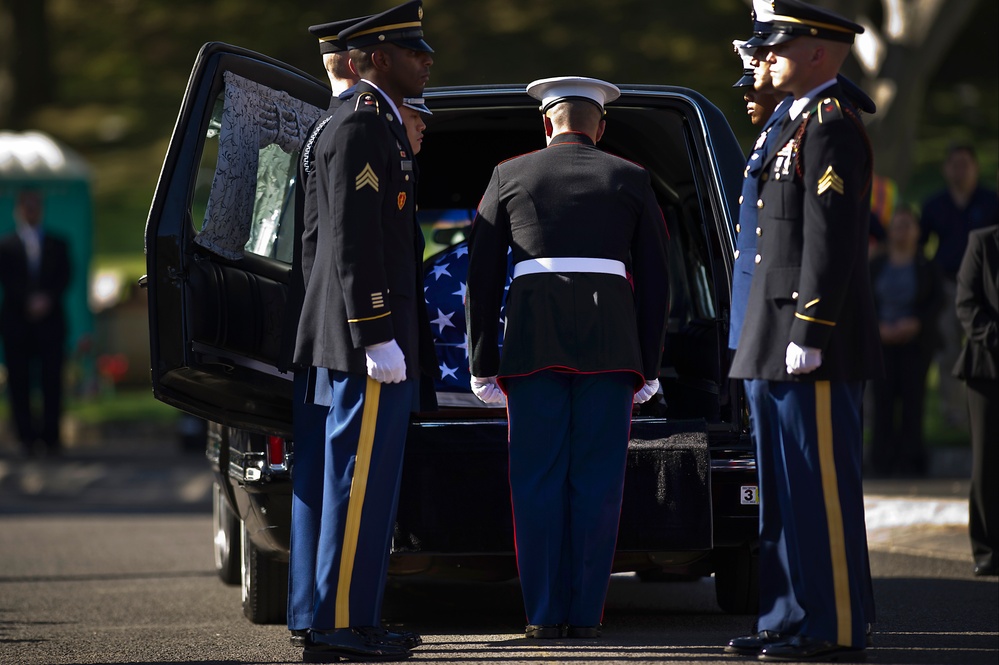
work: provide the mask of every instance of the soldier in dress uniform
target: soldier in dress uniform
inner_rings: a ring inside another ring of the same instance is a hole
[[[773,631],[762,625],[756,644],[761,661],[831,660],[864,655],[867,623],[872,619],[861,472],[862,442],[861,402],[864,381],[880,376],[882,363],[866,257],[872,166],[871,148],[858,113],[836,78],[860,26],[842,17],[797,0],[774,0],[772,32],[764,41],[774,87],[795,97],[772,152],[765,157],[759,184],[756,264],[744,322],[730,373],[731,377],[755,380],[751,396],[756,440],[772,451],[767,460],[776,465],[772,496],[762,496],[783,529],[786,554],[778,563],[783,569],[761,577],[760,586],[791,584],[778,598],[800,606],[800,621],[787,621],[785,630]]]
[[[321,519],[324,476],[326,406],[315,404],[306,399],[309,367],[294,366],[292,361],[305,287],[315,257],[318,211],[315,202],[315,182],[311,183],[311,199],[306,194],[313,168],[314,147],[319,131],[328,124],[336,110],[351,97],[359,78],[350,65],[346,44],[337,39],[339,32],[366,18],[360,17],[310,26],[308,31],[318,40],[321,57],[331,85],[331,99],[328,113],[310,129],[308,141],[299,161],[295,198],[295,226],[289,299],[282,348],[282,369],[294,371],[293,436],[295,456],[289,546],[289,575],[287,620],[292,646],[305,647],[313,617],[316,559]]]
[[[431,110],[426,105],[423,97],[408,97],[403,100],[402,112],[403,121],[412,150],[412,155],[417,155],[422,147],[423,133],[426,128],[425,116],[433,115]]]
[[[773,88],[765,51],[760,45],[771,32],[772,14],[769,1],[757,0],[754,4],[754,34],[749,40],[732,42],[743,61],[743,75],[733,86],[746,88],[744,97],[752,124],[761,128],[745,167],[736,232],[729,337],[729,349],[735,350],[740,336],[755,266],[757,237],[758,189],[766,156],[775,150],[774,145],[786,118],[793,97]],[[765,519],[764,509],[777,504],[761,501],[760,514],[759,558],[760,579],[766,578],[766,584],[759,587],[759,616],[756,633],[766,636],[773,630],[787,631],[787,625],[800,620],[801,610],[796,603],[789,579],[782,578],[779,573],[785,569],[778,561],[786,558],[784,532],[779,519]],[[757,408],[754,387],[766,383],[747,379],[744,383],[754,439],[760,496],[775,496],[776,465],[773,461],[773,448],[768,441],[761,441],[755,415]],[[761,648],[759,636],[755,635],[731,639],[725,651],[756,656]]]
[[[350,102],[342,105],[318,134],[313,149],[314,172],[309,176],[307,201],[316,207],[315,258],[307,278],[294,361],[310,369],[307,399],[328,406],[325,428],[324,486],[317,554],[314,611],[304,653],[305,662],[332,662],[338,660],[396,660],[408,657],[420,640],[416,634],[390,632],[381,627],[381,608],[397,502],[404,447],[410,413],[416,408],[421,368],[431,374],[437,371],[427,316],[421,292],[423,240],[415,218],[416,167],[400,111],[404,98],[421,96],[433,61],[431,48],[423,39],[421,1],[413,0],[342,29],[337,38],[348,46],[350,60],[361,79]]]
[[[603,606],[615,550],[633,403],[642,403],[656,394],[668,306],[667,230],[646,169],[595,148],[605,129],[604,104],[619,97],[619,90],[607,82],[581,77],[562,77],[532,82],[526,92],[540,101],[548,147],[501,163],[495,168],[470,230],[466,307],[473,392],[486,403],[508,400],[510,479],[518,565],[527,615],[527,638],[595,637],[600,635]],[[497,325],[511,249],[514,275],[508,293],[503,351],[500,358]]]

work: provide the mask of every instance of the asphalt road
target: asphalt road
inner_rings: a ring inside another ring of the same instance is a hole
[[[214,574],[210,537],[210,475],[202,455],[178,452],[170,442],[118,442],[91,449],[74,450],[55,460],[26,460],[0,457],[0,663],[11,665],[89,663],[300,663],[300,653],[289,646],[285,627],[252,625],[240,614],[240,589],[223,585]],[[754,617],[722,614],[715,603],[712,579],[669,583],[645,583],[627,575],[613,578],[605,618],[605,637],[590,641],[526,641],[522,636],[522,607],[517,584],[442,584],[413,579],[393,582],[386,595],[386,619],[423,633],[425,645],[415,651],[413,661],[444,663],[647,663],[667,661],[695,664],[741,662],[721,653],[727,638],[749,631]],[[869,486],[867,509],[878,616],[869,661],[879,663],[994,665],[999,659],[999,589],[995,579],[973,578],[967,543],[966,483],[958,477],[908,483],[880,481]]]

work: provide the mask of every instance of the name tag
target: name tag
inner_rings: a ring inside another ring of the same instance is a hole
[[[413,171],[412,160],[401,160],[401,169],[404,171]]]

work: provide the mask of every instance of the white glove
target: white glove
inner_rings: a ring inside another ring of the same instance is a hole
[[[505,396],[497,384],[496,376],[481,378],[472,376],[470,384],[473,392],[479,400],[487,404],[506,404]]]
[[[660,386],[658,378],[645,382],[644,386],[637,391],[634,396],[633,401],[634,404],[643,404],[653,397],[659,390]]]
[[[787,347],[785,361],[788,374],[798,375],[812,372],[820,366],[822,361],[821,354],[821,349],[810,347],[801,347],[791,341]]]
[[[398,383],[406,380],[406,365],[405,356],[395,340],[391,339],[389,341],[365,347],[367,374],[373,379],[381,383]]]

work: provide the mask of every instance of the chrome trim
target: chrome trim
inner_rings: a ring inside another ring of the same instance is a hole
[[[755,459],[743,458],[737,459],[712,459],[710,466],[713,471],[756,471],[757,467]]]

